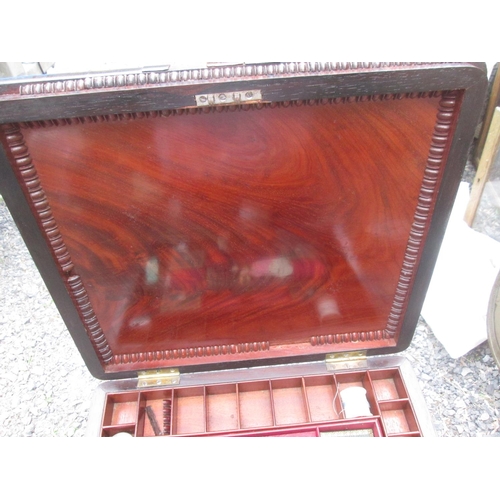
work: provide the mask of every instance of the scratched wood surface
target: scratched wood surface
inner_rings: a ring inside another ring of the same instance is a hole
[[[304,343],[316,335],[383,330],[387,324],[417,204],[436,119],[440,97],[417,97],[380,101],[324,103],[213,111],[138,118],[111,117],[107,120],[59,126],[25,126],[21,130],[57,225],[113,355],[141,352],[194,348],[257,342],[262,350],[274,345]]]

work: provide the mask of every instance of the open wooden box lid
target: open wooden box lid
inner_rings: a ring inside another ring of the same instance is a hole
[[[410,343],[482,105],[486,84],[484,66],[471,64],[310,64],[286,63],[201,68],[197,70],[75,75],[6,81],[0,87],[2,193],[76,343],[92,373],[101,379],[131,376],[138,370],[173,367],[192,370],[319,359],[332,352],[367,350],[369,354],[398,352]]]

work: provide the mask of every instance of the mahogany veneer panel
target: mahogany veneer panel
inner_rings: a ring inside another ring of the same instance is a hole
[[[114,356],[142,352],[145,345],[150,352],[257,342],[265,350],[277,345],[309,344],[312,336],[385,330],[393,303],[428,158],[440,97],[418,97],[379,101],[351,102],[267,107],[134,119],[98,120],[61,126],[27,126],[22,132],[62,237]]]

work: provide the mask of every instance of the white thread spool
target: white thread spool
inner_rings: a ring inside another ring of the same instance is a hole
[[[350,387],[339,391],[345,418],[350,418],[366,416],[372,416],[370,409],[369,403],[366,396],[366,390],[362,387]]]

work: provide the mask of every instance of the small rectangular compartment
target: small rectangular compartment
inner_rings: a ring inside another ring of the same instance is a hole
[[[176,435],[202,433],[206,432],[205,419],[205,387],[195,387],[174,389],[174,396],[172,408],[172,434]]]
[[[103,427],[112,426],[116,426],[132,424],[135,427],[137,419],[138,407],[138,392],[132,392],[130,393],[108,394],[106,399],[102,425]]]
[[[374,390],[377,401],[405,399],[409,398],[400,373],[398,369],[390,369],[388,370],[382,370],[370,371],[369,374]]]
[[[338,389],[338,410],[342,418],[346,418],[345,412],[342,403],[342,391],[352,387],[360,387],[365,389],[370,411],[373,416],[378,415],[378,408],[374,393],[374,390],[368,375],[367,371],[357,371],[353,372],[348,372],[336,374],[335,377]],[[368,417],[371,415],[364,415]]]
[[[380,408],[383,425],[388,436],[395,435],[414,435],[419,433],[419,429],[413,410],[409,401],[407,400],[398,400],[400,401],[380,402]]]
[[[272,394],[276,425],[296,424],[310,422],[309,412],[303,386],[303,382],[302,378],[296,378],[292,379],[271,380]]]
[[[339,412],[340,408],[337,401],[338,397],[338,392],[333,375],[323,375],[325,376],[308,377],[304,379],[307,399],[312,422],[335,420],[340,418]]]
[[[159,390],[149,391],[141,393],[139,405],[139,413],[137,429],[138,435],[147,436],[156,436],[150,419],[145,408],[150,407],[155,419],[161,433],[160,435],[167,435],[171,433],[171,427],[170,425],[171,415],[168,415],[168,423],[167,428],[165,428],[164,421],[164,402],[167,402],[169,407],[171,408],[172,395],[172,390],[168,389],[164,390]]]
[[[207,386],[206,391],[206,399],[207,431],[226,431],[238,429],[239,427],[237,386],[233,384],[223,385]]]
[[[377,417],[361,420],[363,421],[356,421],[344,422],[340,421],[328,424],[324,424],[319,427],[319,436],[328,438],[347,437],[377,437],[384,436],[384,432],[379,418]]]
[[[254,382],[238,383],[239,408],[240,426],[242,429],[246,428],[269,427],[274,425],[270,386],[269,381],[258,381]]]
[[[132,437],[136,437],[136,426],[132,424],[126,425],[120,425],[116,426],[104,427],[101,434],[102,437],[122,437],[122,436],[126,437],[127,434]]]

